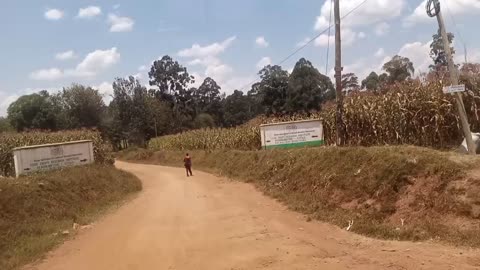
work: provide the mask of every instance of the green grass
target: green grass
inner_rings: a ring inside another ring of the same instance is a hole
[[[15,269],[40,257],[65,239],[61,232],[66,229],[73,233],[72,227],[73,223],[83,225],[91,223],[101,213],[113,206],[122,202],[128,195],[141,190],[142,186],[140,180],[128,173],[118,170],[111,166],[92,165],[87,167],[77,167],[51,172],[41,173],[16,179],[0,178],[0,269],[5,270]]]
[[[282,150],[252,151],[196,151],[190,152],[193,158],[193,168],[252,183],[266,194],[284,203],[292,209],[305,214],[307,219],[314,218],[343,227],[347,227],[349,220],[354,220],[353,232],[377,238],[403,240],[418,240],[439,239],[451,243],[480,247],[480,231],[476,229],[462,229],[454,226],[446,220],[459,218],[465,220],[471,228],[478,228],[478,222],[472,215],[472,204],[464,200],[470,187],[476,185],[476,179],[467,178],[468,171],[480,164],[478,158],[461,156],[457,154],[416,147],[394,146],[396,147],[328,147]],[[138,149],[120,153],[118,157],[124,160],[173,166],[183,166],[182,159],[184,152],[174,151],[165,151],[155,152],[143,149]],[[476,193],[470,202],[480,201],[480,194]],[[403,227],[400,223],[400,219],[407,220]]]

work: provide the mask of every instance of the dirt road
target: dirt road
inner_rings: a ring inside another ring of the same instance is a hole
[[[436,244],[382,241],[365,238],[327,224],[306,221],[302,215],[292,212],[273,200],[264,196],[248,184],[230,181],[199,172],[192,178],[185,178],[183,169],[144,165],[137,165],[118,162],[117,167],[135,173],[144,182],[144,191],[131,202],[96,223],[92,229],[83,231],[73,240],[66,243],[50,254],[45,261],[30,269],[49,270],[137,270],[157,269],[174,270],[185,269],[206,270],[225,269],[229,270],[272,269],[452,269],[480,269],[480,251],[455,248]]]

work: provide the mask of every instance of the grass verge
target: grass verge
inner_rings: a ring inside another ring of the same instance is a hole
[[[306,214],[308,219],[316,218],[345,228],[353,220],[351,231],[376,238],[414,241],[434,239],[455,244],[480,247],[480,173],[471,172],[473,168],[480,163],[478,158],[461,156],[450,152],[441,152],[421,147],[362,147],[344,148],[330,147],[303,149],[260,151],[192,151],[194,168],[253,183],[260,190],[286,204],[289,208]],[[170,151],[155,152],[143,149],[134,149],[119,153],[118,158],[128,161],[175,166],[182,166],[184,152]]]
[[[67,229],[72,234],[72,226],[75,222],[80,225],[85,225],[90,223],[102,212],[120,202],[129,195],[142,189],[140,180],[128,173],[116,169],[112,166],[93,165],[85,167],[75,167],[52,172],[41,173],[16,179],[0,178],[0,269],[7,270],[15,269],[38,258],[47,251],[63,241],[67,237],[61,233]]]

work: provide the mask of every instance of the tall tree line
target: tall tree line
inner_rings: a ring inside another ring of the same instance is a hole
[[[153,62],[148,74],[149,78],[149,87],[144,86],[134,77],[114,79],[112,100],[109,106],[105,104],[100,93],[91,87],[74,84],[54,94],[45,91],[23,96],[9,106],[7,118],[0,118],[0,131],[23,131],[37,129],[57,131],[58,130],[84,128],[98,128],[118,149],[130,144],[145,145],[148,140],[156,136],[181,132],[192,129],[215,127],[231,127],[240,125],[260,114],[271,115],[280,115],[300,113],[308,113],[321,110],[324,103],[335,98],[334,85],[329,77],[319,72],[310,61],[303,58],[297,61],[291,74],[278,65],[267,65],[258,72],[259,80],[245,93],[238,90],[227,96],[222,93],[221,87],[212,77],[207,77],[198,88],[191,86],[196,80],[185,67],[167,55]],[[342,85],[346,93],[364,90],[376,93],[384,89],[388,89],[387,85],[413,79],[415,70],[413,64],[408,58],[397,55],[383,65],[383,73],[372,72],[360,82],[358,77],[352,73],[342,75]],[[430,55],[432,59],[431,74],[441,72],[447,63],[441,45],[441,35],[434,34]],[[449,34],[449,41],[453,42],[454,35]],[[470,64],[467,68],[471,71],[475,66]]]

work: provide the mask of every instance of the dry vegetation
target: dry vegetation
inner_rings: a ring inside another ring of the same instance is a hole
[[[427,240],[433,238],[452,243],[479,247],[480,213],[480,174],[469,175],[468,171],[480,162],[477,158],[461,156],[452,153],[414,147],[359,147],[347,148],[325,147],[324,148],[268,151],[193,151],[194,169],[200,169],[252,183],[269,195],[280,200],[293,209],[307,214],[309,218],[314,218],[344,227],[353,219],[352,231],[374,237],[404,240]],[[154,152],[150,150],[128,150],[120,154],[120,158],[131,161],[176,166],[182,166],[181,159],[184,153],[177,151],[162,151]]]
[[[93,165],[86,167],[77,167],[46,173],[42,173],[16,179],[0,178],[0,269],[5,270],[15,269],[25,263],[30,262],[62,241],[66,236],[62,235],[62,230],[69,230],[73,235],[72,226],[75,222],[81,225],[90,223],[94,217],[109,206],[118,203],[128,195],[141,189],[141,182],[131,174],[117,170],[112,166]]]
[[[72,131],[52,132],[36,132],[14,133],[0,133],[0,176],[13,176],[14,174],[13,148],[17,147],[55,143],[83,140],[92,140],[94,145],[94,155],[96,163],[101,164],[113,164],[113,157],[110,152],[109,146],[104,142],[99,132],[84,130],[76,130]]]
[[[462,135],[453,96],[443,94],[441,83],[422,83],[415,81],[390,86],[389,90],[382,94],[365,93],[355,94],[346,98],[344,106],[345,110],[344,121],[347,133],[347,144],[351,146],[397,145],[405,144],[444,149],[458,146],[462,140]],[[335,112],[333,107],[327,105],[322,112],[305,115],[296,115],[277,117],[260,117],[239,128],[229,129],[214,129],[190,131],[181,134],[162,137],[151,140],[149,147],[154,150],[208,150],[223,149],[252,150],[260,148],[259,129],[258,124],[285,121],[312,119],[323,119],[326,144],[332,145],[335,141]],[[480,131],[480,93],[479,82],[473,81],[467,84],[468,90],[465,99],[465,105],[473,131]]]

